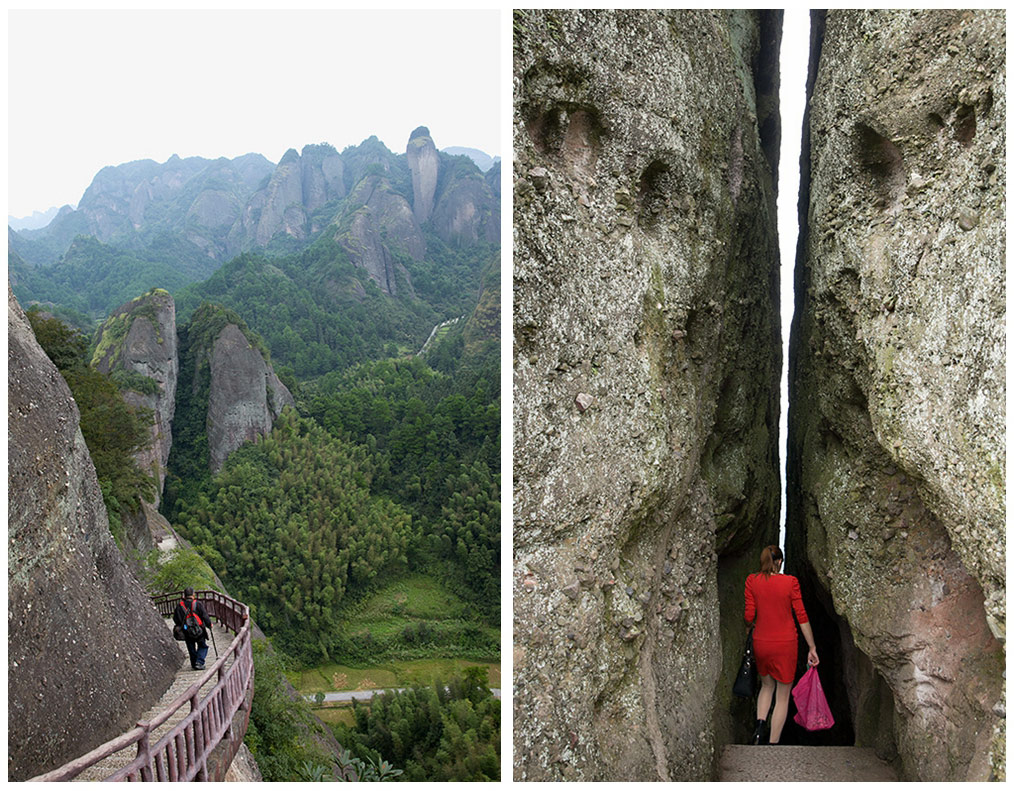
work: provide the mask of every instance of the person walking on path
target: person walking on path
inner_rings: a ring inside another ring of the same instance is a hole
[[[745,585],[745,621],[754,625],[753,644],[757,670],[762,683],[757,702],[756,725],[751,744],[760,744],[765,723],[774,697],[774,707],[770,725],[769,744],[778,744],[787,715],[791,688],[795,675],[798,647],[798,639],[793,614],[809,647],[808,664],[815,667],[819,662],[812,631],[802,601],[798,580],[794,576],[780,574],[784,555],[778,546],[771,545],[761,551],[760,572],[748,576]]]
[[[184,598],[177,604],[173,616],[174,623],[185,628],[185,641],[193,670],[202,670],[205,666],[205,658],[208,650],[207,639],[212,627],[211,622],[201,602],[196,600],[194,589],[189,586],[184,593]],[[197,624],[201,627],[199,631],[195,631],[193,618],[188,625],[189,616],[195,616]]]

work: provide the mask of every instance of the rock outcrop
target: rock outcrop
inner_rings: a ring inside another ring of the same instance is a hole
[[[164,483],[166,466],[172,443],[172,429],[179,364],[174,299],[164,289],[156,289],[118,308],[101,326],[96,337],[96,350],[93,355],[92,365],[125,385],[124,398],[131,406],[152,410],[151,446],[137,456],[139,467],[154,477],[159,497]],[[159,505],[157,496],[153,505]]]
[[[514,755],[516,780],[709,780],[728,714],[732,665],[742,647],[742,585],[762,545],[777,538],[779,489],[777,463],[779,340],[773,171],[778,148],[777,73],[780,11],[515,11],[514,72]]]
[[[469,160],[466,167],[447,168],[449,175],[444,178],[439,199],[433,211],[431,221],[435,233],[445,241],[456,244],[468,245],[478,241],[495,242],[499,240],[500,224],[500,205],[486,179]]]
[[[257,347],[253,345],[236,325],[229,323],[215,339],[209,358],[211,378],[207,424],[211,471],[217,473],[230,453],[244,443],[269,433],[275,420],[285,406],[294,406],[294,401],[289,391],[280,381]]]
[[[65,249],[78,234],[89,234],[100,240],[131,248],[141,247],[149,241],[152,233],[175,227],[190,241],[212,258],[220,259],[231,253],[225,240],[261,180],[271,173],[272,164],[259,154],[248,154],[231,160],[224,158],[212,160],[199,157],[181,158],[175,155],[164,163],[143,160],[102,168],[83,195],[76,211],[65,207],[47,228],[23,234],[27,238],[50,238],[59,249]]]
[[[266,347],[235,313],[219,306],[203,305],[195,313],[186,329],[187,339],[183,356],[187,386],[178,396],[187,402],[181,407],[189,416],[189,422],[201,421],[207,436],[208,464],[213,474],[219,472],[229,454],[246,442],[269,433],[275,420],[286,406],[295,406],[288,388],[278,379],[267,357]],[[189,426],[188,432],[200,431],[197,426]]]
[[[315,229],[310,221],[313,212],[332,200],[345,197],[344,166],[341,156],[330,145],[310,145],[303,148],[302,155],[292,148],[287,151],[275,169],[267,185],[253,194],[245,208],[242,217],[230,231],[230,248],[233,253],[265,246],[279,233],[298,239],[304,239]]]
[[[386,295],[397,295],[400,282],[411,291],[410,274],[397,259],[396,252],[418,261],[425,255],[425,241],[412,209],[404,197],[393,189],[385,176],[376,173],[367,176],[354,188],[337,221],[334,238],[339,242],[355,266],[365,270],[368,275]]]
[[[426,127],[418,127],[410,136],[406,151],[406,156],[412,179],[413,195],[413,211],[418,225],[430,222],[432,229],[442,240],[454,244],[473,244],[478,241],[498,242],[500,230],[500,169],[499,162],[484,174],[469,155],[463,154],[456,156],[438,152]]]
[[[980,780],[1004,777],[1005,497],[1005,17],[1003,11],[835,11],[816,15],[808,133],[809,195],[805,195],[790,376],[789,557],[805,558],[803,573],[838,619],[857,743],[898,755],[908,780]]]
[[[80,429],[78,409],[63,378],[36,341],[24,315],[9,289],[8,404],[8,780],[23,780],[62,765],[128,728],[168,687],[180,662],[179,650],[141,586],[129,572],[110,533],[98,480]]]
[[[419,127],[411,133],[406,150],[407,159],[412,178],[413,196],[413,211],[417,222],[421,224],[427,221],[432,213],[439,172],[439,156],[428,129],[424,127]]]

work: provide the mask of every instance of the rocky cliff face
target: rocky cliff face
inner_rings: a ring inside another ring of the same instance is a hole
[[[1005,497],[1005,198],[1005,31],[1003,11],[835,11],[816,18],[818,32],[812,66],[808,153],[810,182],[797,277],[797,316],[792,346],[788,534],[798,550],[788,555],[806,558],[806,576],[838,617],[857,742],[899,754],[908,780],[975,780],[1004,776]]]
[[[253,194],[245,208],[241,219],[230,231],[230,249],[232,253],[267,245],[275,235],[280,233],[303,240],[313,229],[310,219],[313,212],[331,200],[345,196],[344,167],[342,159],[335,149],[328,145],[305,146],[301,154],[294,149],[288,150],[275,169],[268,184]]]
[[[779,350],[773,174],[778,138],[776,96],[779,12],[717,11],[524,11],[515,13],[514,92],[514,562],[515,780],[708,780],[727,709],[730,665],[742,645],[742,584],[762,545],[776,539],[778,511],[777,430]]]
[[[353,264],[363,269],[385,294],[397,295],[399,278],[407,288],[411,288],[409,273],[395,258],[395,251],[419,261],[425,254],[425,242],[413,211],[404,197],[394,190],[385,176],[374,174],[365,176],[353,190],[336,223],[335,238],[347,252]]]
[[[433,231],[444,241],[455,244],[472,244],[478,241],[498,242],[500,227],[499,193],[500,187],[500,163],[484,175],[469,157],[438,153],[426,127],[420,127],[411,134],[406,152],[413,188],[413,209],[417,224],[431,222]]]
[[[59,241],[65,249],[77,234],[89,234],[104,242],[112,242],[128,247],[137,247],[147,243],[152,228],[163,231],[168,227],[180,228],[186,238],[212,258],[223,258],[227,253],[226,238],[260,181],[271,172],[272,165],[262,155],[250,154],[232,160],[172,157],[164,163],[144,160],[103,168],[83,195],[77,210],[63,210],[49,227],[32,235],[37,237],[47,236]]]
[[[471,244],[478,241],[495,242],[499,240],[500,212],[499,205],[488,182],[476,168],[467,168],[465,173],[447,178],[442,186],[440,197],[432,215],[432,226],[437,235],[447,242],[459,244]]]
[[[97,478],[79,427],[79,412],[62,377],[37,343],[24,315],[9,289],[8,406],[8,664],[9,780],[23,780],[51,769],[95,747],[129,727],[168,687],[180,662],[179,651],[155,608],[125,565],[110,533]]]
[[[159,494],[164,483],[166,466],[172,443],[172,422],[175,410],[175,397],[179,366],[174,300],[164,289],[155,289],[117,309],[101,326],[96,337],[96,350],[91,364],[103,373],[119,378],[130,387],[124,391],[124,399],[133,406],[151,410],[154,418],[151,429],[152,445],[137,458],[140,468],[155,477]]]
[[[259,349],[249,341],[241,329],[234,324],[228,324],[216,337],[208,355],[210,370],[210,386],[207,419],[207,429],[211,471],[218,472],[231,452],[245,443],[270,432],[274,422],[285,406],[294,406],[294,401],[289,391],[279,380]]]
[[[413,192],[413,210],[417,222],[421,224],[427,221],[432,213],[438,178],[439,164],[438,153],[426,127],[420,127],[413,131],[408,142],[406,153],[409,168],[411,172]]]

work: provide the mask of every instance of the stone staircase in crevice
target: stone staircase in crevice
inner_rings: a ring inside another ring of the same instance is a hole
[[[198,680],[216,660],[216,651],[211,639],[208,639],[209,650],[206,660],[206,670],[196,671],[191,669],[185,642],[177,642],[181,655],[181,665],[172,684],[152,707],[140,717],[137,721],[147,721],[152,719],[160,712],[166,709]],[[90,782],[103,780],[114,772],[130,763],[136,756],[136,749],[132,747],[111,755],[80,773],[74,780]],[[150,742],[153,746],[166,733],[190,713],[190,706],[185,704],[164,723],[150,734]],[[217,674],[212,674],[202,686],[199,696],[203,699],[218,682]],[[227,645],[232,640],[232,634],[223,629],[216,633],[216,640],[220,641],[224,638]],[[167,628],[172,632],[173,622],[171,618],[166,619]],[[225,668],[230,667],[232,663],[231,657],[226,663]]]
[[[823,747],[788,745],[728,745],[723,748],[720,758],[717,781],[726,782],[890,782],[900,780],[892,766],[880,759],[872,748],[840,746]]]

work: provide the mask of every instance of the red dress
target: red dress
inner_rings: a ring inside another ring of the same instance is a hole
[[[753,642],[758,674],[771,675],[779,682],[789,684],[794,681],[798,652],[798,636],[792,613],[800,624],[809,622],[803,605],[798,580],[792,575],[755,573],[747,577],[745,588],[745,618],[747,622],[756,622],[753,634]]]

